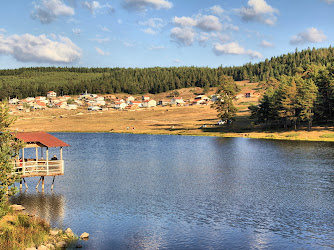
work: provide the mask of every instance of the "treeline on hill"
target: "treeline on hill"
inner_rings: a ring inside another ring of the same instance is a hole
[[[251,118],[254,118],[259,123],[263,124],[267,127],[282,127],[287,128],[292,125],[296,130],[300,123],[304,121],[308,123],[308,129],[311,128],[313,120],[327,122],[333,120],[334,114],[334,64],[326,67],[319,65],[309,65],[305,68],[300,67],[294,76],[289,76],[283,75],[277,79],[271,78],[267,81],[259,84],[265,92],[258,106],[253,105],[249,107],[252,113]]]
[[[314,49],[309,49],[272,58],[259,63],[253,64],[249,63],[243,66],[237,67],[220,67],[216,68],[200,67],[177,67],[163,68],[159,67],[149,68],[84,68],[50,67],[22,68],[18,69],[0,70],[0,99],[11,97],[23,98],[29,96],[34,96],[45,95],[47,91],[51,90],[55,91],[59,94],[65,94],[72,95],[79,94],[85,91],[102,94],[118,93],[122,92],[132,94],[153,93],[159,93],[181,88],[190,87],[201,87],[207,90],[211,87],[218,86],[218,80],[221,75],[225,75],[232,76],[235,81],[244,80],[249,80],[252,82],[268,82],[271,78],[280,79],[281,75],[293,76],[307,69],[308,65],[315,65],[325,67],[330,65],[331,59],[334,58],[334,49],[331,47],[328,48]]]

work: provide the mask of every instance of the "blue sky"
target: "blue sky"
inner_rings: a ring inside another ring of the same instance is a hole
[[[334,39],[334,0],[206,0],[102,0],[96,1],[74,0],[12,0],[3,2],[0,11],[0,69],[40,66],[95,67],[135,67],[206,66],[211,67],[241,65],[250,62],[257,62],[286,53],[313,47],[330,47]]]

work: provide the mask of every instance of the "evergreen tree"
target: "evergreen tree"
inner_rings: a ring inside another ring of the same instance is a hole
[[[213,106],[215,107],[218,112],[218,117],[223,121],[227,122],[228,125],[230,120],[234,120],[235,115],[236,116],[237,109],[232,102],[236,99],[236,95],[239,90],[238,86],[235,83],[232,77],[224,75],[221,75],[219,79],[220,84],[217,89],[216,93],[219,97],[217,101]]]
[[[14,136],[8,132],[8,127],[12,124],[13,120],[9,115],[9,109],[7,103],[0,103],[0,132],[1,130],[0,139],[0,217],[5,214],[5,208],[7,204],[8,195],[12,195],[17,191],[12,185],[20,179],[19,174],[15,173],[14,166],[15,168],[15,162],[14,160],[17,155],[22,144],[14,141]]]

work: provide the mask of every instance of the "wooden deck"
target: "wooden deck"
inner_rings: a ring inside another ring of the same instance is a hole
[[[36,161],[31,161],[16,163],[15,168],[15,172],[21,173],[21,178],[31,177],[38,176],[53,176],[64,175],[64,161],[62,160],[53,160],[49,161],[43,160],[40,160]]]

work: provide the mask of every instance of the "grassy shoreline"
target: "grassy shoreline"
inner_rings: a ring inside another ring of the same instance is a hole
[[[206,136],[210,137],[233,138],[237,138],[260,139],[273,140],[296,141],[303,141],[326,142],[334,142],[334,137],[312,138],[308,138],[295,136],[289,136],[287,135],[296,133],[295,131],[277,132],[246,132],[248,133],[242,132],[230,132],[224,133],[226,132],[218,133],[214,132],[210,133],[206,132],[200,133],[187,133],[185,130],[184,133],[180,132],[176,133],[164,133],[142,132],[126,132],[100,131],[93,130],[89,131],[77,131],[45,131],[51,133],[102,133],[125,134],[131,134],[154,135],[164,135],[187,136]],[[296,131],[299,132],[306,132],[304,131]]]

